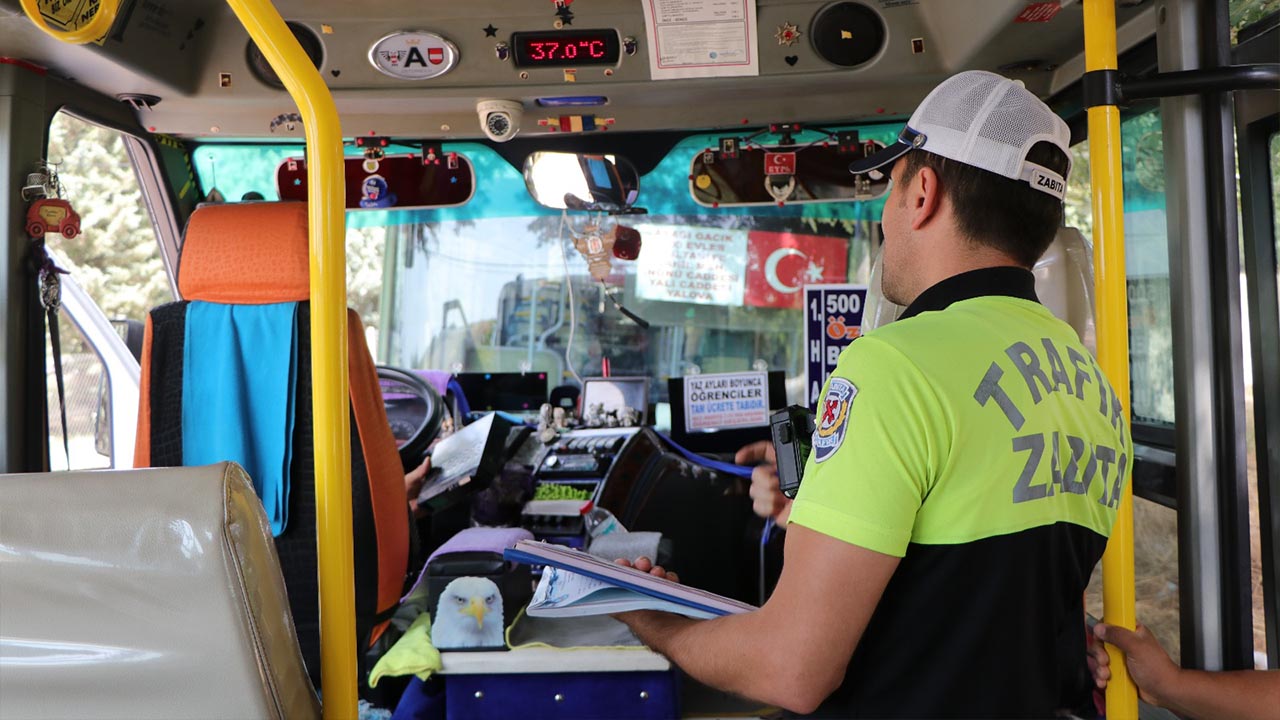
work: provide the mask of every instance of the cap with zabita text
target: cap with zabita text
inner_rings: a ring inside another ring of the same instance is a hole
[[[1070,131],[1065,122],[1037,97],[1019,83],[987,71],[966,71],[951,77],[935,87],[916,109],[894,144],[851,165],[849,170],[855,174],[878,172],[912,150],[922,149],[940,156],[1009,178],[1026,182],[1036,189],[1060,199],[1065,195],[1067,178],[1050,169],[1027,160],[1028,151],[1039,142],[1048,142],[1062,150],[1070,162]]]

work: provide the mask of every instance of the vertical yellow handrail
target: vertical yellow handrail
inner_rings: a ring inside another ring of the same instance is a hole
[[[318,562],[321,630],[323,713],[326,720],[357,717],[357,663],[353,566],[345,264],[345,195],[342,133],[331,91],[269,0],[228,0],[228,3],[282,81],[299,110],[306,134],[310,252],[311,325]]]
[[[1099,364],[1111,382],[1128,418],[1130,406],[1130,384],[1126,274],[1125,267],[1123,215],[1123,176],[1119,109],[1114,104],[1088,108],[1088,133],[1094,225],[1094,259],[1096,283],[1096,315]],[[1132,489],[1130,481],[1125,486],[1112,534],[1103,557],[1104,621],[1133,630],[1135,623]],[[1114,0],[1083,0],[1086,72],[1118,69]],[[1111,720],[1137,720],[1137,693],[1118,650],[1110,646],[1112,678],[1107,690],[1107,715]]]

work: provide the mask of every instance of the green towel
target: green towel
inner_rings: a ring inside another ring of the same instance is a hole
[[[400,676],[412,674],[424,681],[443,667],[440,652],[432,645],[430,636],[431,622],[430,613],[422,613],[416,618],[402,637],[378,660],[370,674],[369,681],[370,687],[375,687],[381,678],[387,676]]]

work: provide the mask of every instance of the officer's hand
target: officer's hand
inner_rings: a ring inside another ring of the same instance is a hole
[[[677,573],[665,570],[661,565],[655,565],[649,558],[641,556],[634,561],[629,561],[625,559],[616,559],[615,563],[622,566],[635,569],[659,578],[664,578],[673,582],[680,582]]]
[[[1099,622],[1094,628],[1094,633],[1097,638],[1117,647],[1125,653],[1125,663],[1142,699],[1153,705],[1162,706],[1162,701],[1179,681],[1180,668],[1172,661],[1149,630],[1139,623],[1136,627],[1136,632]]]
[[[405,477],[405,483],[406,495],[411,509],[416,517],[420,516],[417,499],[420,492],[425,482],[426,477],[431,467],[430,457],[426,457],[420,466],[409,472]]]
[[[792,501],[781,493],[775,453],[772,441],[758,441],[740,449],[735,456],[735,463],[742,465],[760,463],[753,469],[749,494],[753,502],[753,511],[760,517],[773,518],[778,525],[785,526],[790,512]]]
[[[1110,666],[1110,658],[1103,643],[1099,640],[1091,640],[1087,647],[1087,663],[1096,685],[1099,690],[1105,690],[1111,677]]]

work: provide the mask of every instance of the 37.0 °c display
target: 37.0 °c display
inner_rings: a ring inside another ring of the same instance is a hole
[[[512,33],[515,65],[519,67],[571,67],[585,65],[612,65],[618,62],[620,55],[620,43],[616,30],[602,30],[527,32]]]

